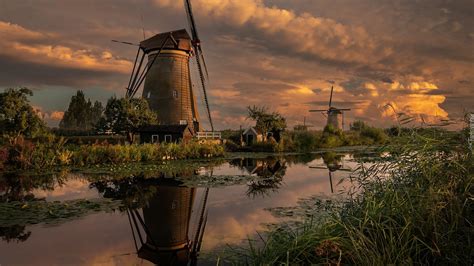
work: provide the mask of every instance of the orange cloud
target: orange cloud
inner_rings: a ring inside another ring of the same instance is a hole
[[[2,41],[0,44],[0,54],[4,54],[9,56],[13,56],[27,62],[65,67],[98,71],[116,72],[121,73],[128,74],[132,66],[131,62],[113,56],[111,52],[107,51],[92,51],[80,49],[76,49],[58,44],[51,44],[51,34],[31,31],[18,25],[0,21],[0,34],[2,37]],[[37,42],[32,42],[34,40]]]
[[[316,17],[308,13],[298,14],[291,10],[275,7],[267,7],[263,0],[201,0],[193,2],[193,8],[196,14],[203,20],[208,20],[237,27],[246,26],[254,27],[263,35],[267,37],[278,38],[276,45],[301,53],[314,55],[321,58],[342,61],[365,63],[370,63],[376,58],[384,57],[392,53],[391,49],[386,47],[377,47],[376,41],[363,28],[344,25],[331,19]],[[183,9],[182,4],[176,4],[177,1],[163,0],[154,0],[158,6],[179,9]]]
[[[49,117],[53,120],[58,121],[62,120],[63,116],[64,116],[64,112],[60,111],[54,111],[50,113]]]
[[[436,122],[440,118],[448,118],[448,113],[444,110],[439,105],[445,101],[445,96],[439,95],[410,94],[410,95],[399,96],[394,99],[396,100],[387,102],[393,105],[397,112],[403,112],[411,116],[415,116],[420,121],[419,115],[424,115],[424,119],[430,122]],[[383,112],[383,116],[393,116],[393,112],[388,110]]]

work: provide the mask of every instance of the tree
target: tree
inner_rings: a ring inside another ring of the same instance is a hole
[[[98,130],[103,132],[110,131],[117,133],[125,134],[130,143],[134,143],[134,136],[138,129],[144,126],[157,123],[157,117],[155,113],[149,109],[148,103],[145,99],[139,98],[133,98],[132,99],[111,97],[108,101],[103,115],[98,124]]]
[[[364,122],[360,120],[357,120],[353,122],[350,126],[350,130],[353,131],[357,131],[361,132],[364,129],[368,127]]]
[[[286,119],[277,112],[269,113],[267,108],[264,106],[260,107],[256,106],[251,107],[249,106],[247,107],[248,113],[248,118],[249,118],[257,122],[255,127],[262,132],[264,140],[266,140],[268,133],[271,132],[277,141],[279,139],[280,133],[285,130],[287,126],[286,123]]]
[[[36,137],[46,132],[46,126],[43,120],[38,115],[30,104],[28,97],[33,95],[32,91],[26,88],[22,88],[16,89],[10,88],[1,93],[0,94],[0,130],[1,134],[12,137],[17,138],[21,135],[28,137]]]
[[[104,110],[101,102],[95,101],[93,105],[90,100],[91,99],[86,100],[84,92],[78,90],[75,96],[72,96],[67,110],[64,115],[64,116],[59,125],[60,129],[75,130],[85,130],[87,131],[93,129],[98,122]]]

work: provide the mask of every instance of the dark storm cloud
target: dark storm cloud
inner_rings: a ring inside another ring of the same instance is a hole
[[[363,85],[366,81],[367,80],[357,79],[350,79],[350,80],[342,82],[341,85],[345,90],[355,96],[359,96],[367,94],[369,91],[367,88],[363,87]]]
[[[123,80],[123,76],[114,72],[87,70],[50,65],[21,61],[12,57],[0,55],[0,87],[36,86],[40,87],[45,85],[78,87],[95,85],[99,84],[103,84],[105,80],[116,79]]]

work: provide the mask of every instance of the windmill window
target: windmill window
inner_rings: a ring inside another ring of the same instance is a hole
[[[168,143],[172,142],[172,135],[165,135],[164,138],[165,138],[165,142],[169,142]]]
[[[178,97],[178,92],[175,90],[173,90],[172,95],[173,93],[173,97],[177,99]]]
[[[151,92],[150,90],[147,94],[147,98],[150,98],[151,96]]]
[[[152,143],[157,143],[159,140],[159,135],[152,135]]]

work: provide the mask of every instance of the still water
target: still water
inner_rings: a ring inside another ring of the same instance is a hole
[[[214,163],[194,163],[192,167],[144,175],[139,172],[117,176],[103,176],[77,172],[63,174],[62,178],[9,175],[0,176],[1,217],[0,222],[0,265],[122,265],[183,264],[213,265],[223,248],[228,244],[238,244],[250,237],[255,236],[256,231],[265,229],[265,225],[280,222],[286,218],[273,216],[270,208],[296,206],[299,200],[316,195],[323,197],[337,197],[350,185],[345,178],[356,165],[352,155],[334,154],[298,156],[272,157],[256,159],[240,158]],[[84,199],[97,203],[92,211],[78,210],[66,216],[60,214],[62,208],[68,208],[82,203]],[[34,217],[24,218],[26,212]],[[41,209],[44,203],[51,207]]]

